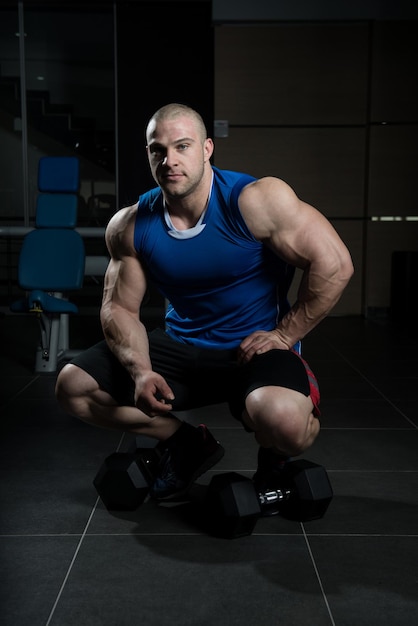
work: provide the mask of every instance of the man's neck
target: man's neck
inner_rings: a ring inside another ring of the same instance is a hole
[[[208,206],[212,187],[213,173],[210,168],[209,176],[205,175],[199,188],[190,194],[181,198],[165,197],[164,202],[173,225],[178,230],[183,230],[194,227]]]

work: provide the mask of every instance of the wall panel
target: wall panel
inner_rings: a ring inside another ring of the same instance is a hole
[[[418,137],[418,123],[407,125],[382,125],[372,127],[370,133],[369,185],[368,214],[372,216],[403,216],[418,215],[417,196]]]
[[[365,261],[367,302],[369,308],[384,308],[390,305],[390,291],[392,254],[393,250],[418,250],[418,222],[386,222],[379,221],[368,223],[367,254]],[[418,288],[418,278],[416,276],[414,290]]]
[[[373,26],[373,60],[371,76],[371,120],[375,122],[386,121],[392,121],[405,122],[418,121],[418,82],[417,78],[418,56],[418,24],[416,20],[406,21],[375,22]]]
[[[364,210],[364,202],[365,128],[250,128],[230,128],[229,137],[215,139],[214,163],[219,167],[247,172],[257,177],[272,175],[280,177],[290,184],[301,198],[314,205],[329,217],[362,217]]]
[[[360,23],[324,23],[315,24],[283,23],[282,24],[251,26],[221,26],[215,29],[215,118],[228,119],[231,124],[269,125],[286,124],[365,124],[367,108],[366,91],[367,83],[368,25]]]

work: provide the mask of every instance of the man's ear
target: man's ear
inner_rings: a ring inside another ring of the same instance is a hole
[[[205,158],[205,162],[209,160],[211,157],[214,151],[214,146],[213,142],[211,138],[206,138],[204,145]]]

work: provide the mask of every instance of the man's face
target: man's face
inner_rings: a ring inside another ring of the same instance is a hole
[[[167,196],[174,198],[185,197],[194,190],[202,179],[204,171],[204,164],[210,157],[212,153],[212,143],[210,139],[203,140],[195,121],[191,118],[184,115],[158,122],[152,121],[147,130],[147,153],[152,175],[154,179]]]

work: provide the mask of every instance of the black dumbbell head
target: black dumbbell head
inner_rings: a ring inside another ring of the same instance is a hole
[[[257,521],[260,516],[260,505],[253,484],[251,480],[234,472],[229,472],[223,474],[215,475],[210,482],[205,502],[205,523],[210,534],[217,536],[231,539],[251,535]]]
[[[144,472],[138,463],[135,455],[130,453],[115,452],[105,459],[93,482],[105,506],[110,510],[134,510],[144,502],[149,490],[149,485]]]
[[[282,473],[281,489],[289,490],[289,495],[280,505],[280,514],[285,518],[301,521],[308,521],[322,518],[324,515],[333,497],[333,491],[325,468],[310,461],[303,459],[287,463]]]

